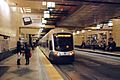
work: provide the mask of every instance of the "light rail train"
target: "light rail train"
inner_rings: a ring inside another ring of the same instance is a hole
[[[56,28],[54,29],[53,29],[46,34],[42,39],[40,39],[39,43],[41,44],[41,48],[42,46],[44,50],[43,50],[45,55],[47,56],[50,61],[60,63],[69,63],[74,61],[75,59],[74,55],[75,56],[73,41],[73,35],[68,29],[60,28]]]

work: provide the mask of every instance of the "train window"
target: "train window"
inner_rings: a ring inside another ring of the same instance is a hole
[[[54,44],[55,50],[60,51],[69,51],[73,50],[73,38],[72,34],[66,33],[57,33],[59,34],[55,34],[54,37]]]
[[[52,50],[52,41],[50,39],[49,44],[49,49]]]

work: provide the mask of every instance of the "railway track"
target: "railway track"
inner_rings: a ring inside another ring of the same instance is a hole
[[[106,55],[102,56],[102,57],[98,55],[95,55],[94,58],[92,54],[91,56],[91,52],[89,56],[88,55],[88,51],[86,54],[81,52],[80,52],[78,53],[77,54],[76,58],[75,62],[74,62],[70,64],[58,64],[54,65],[58,68],[57,69],[61,74],[62,75],[64,76],[65,80],[118,80],[120,79],[119,75],[120,75],[119,69],[120,71],[119,63],[119,59],[114,58],[114,56],[106,57],[104,57],[108,55]],[[80,53],[82,54],[79,54]]]

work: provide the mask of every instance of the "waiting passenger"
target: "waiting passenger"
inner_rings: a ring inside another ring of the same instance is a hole
[[[106,44],[105,40],[101,40],[103,41],[100,41],[100,48],[103,50],[105,50],[106,46]]]
[[[21,41],[20,37],[18,42],[17,40],[17,54],[18,58],[17,61],[17,65],[20,65],[20,59],[22,55],[21,54],[21,44],[20,39]]]
[[[113,38],[110,38],[108,42],[108,50],[110,51],[114,51],[116,47],[116,44],[114,40],[113,42]]]
[[[97,40],[93,39],[91,42],[91,46],[94,51],[95,49],[96,44],[97,46]]]
[[[29,59],[31,56],[30,49],[30,45],[26,43],[25,44],[25,53],[26,65],[29,65],[29,61],[30,63]]]
[[[91,44],[90,46],[90,40],[87,40],[86,43],[86,48],[90,48]]]
[[[81,46],[81,48],[85,48],[86,44],[84,40],[83,39]]]

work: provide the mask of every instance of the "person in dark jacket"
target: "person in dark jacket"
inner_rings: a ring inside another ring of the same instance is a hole
[[[21,51],[21,47],[20,38],[18,42],[17,40],[17,54],[18,58],[17,61],[17,65],[20,65]]]
[[[26,43],[25,44],[25,53],[26,65],[29,65],[30,60],[29,62],[30,54],[30,45]]]
[[[108,50],[110,51],[114,51],[116,47],[116,44],[114,40],[113,42],[113,38],[110,38],[108,44]]]
[[[81,48],[85,48],[86,46],[86,44],[84,40],[83,39],[81,46]]]

